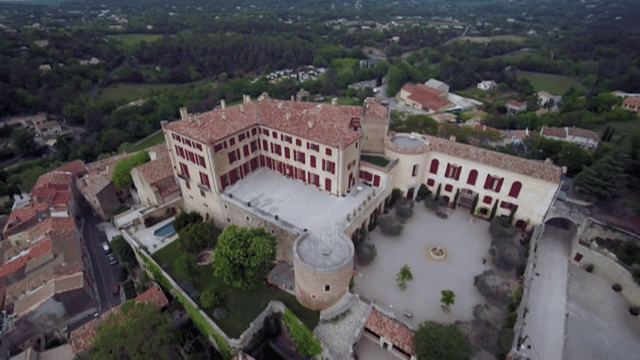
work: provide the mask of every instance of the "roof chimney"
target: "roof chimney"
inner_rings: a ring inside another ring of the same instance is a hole
[[[331,104],[335,106],[336,104],[337,106],[337,97],[334,97],[333,99],[332,97]]]
[[[550,158],[546,158],[544,162],[546,164],[552,164],[552,159]]]
[[[243,104],[240,104],[240,108],[241,112],[243,112],[244,114],[244,109]]]
[[[181,119],[184,120],[186,119],[188,115],[188,111],[186,107],[181,107],[180,110]]]
[[[243,95],[244,104],[247,104],[251,102],[251,98],[250,95]]]
[[[204,121],[203,122],[203,118],[202,116],[198,116],[196,119],[198,125],[201,126],[203,125]]]
[[[295,100],[295,95],[291,95],[291,102],[294,102]]]
[[[313,128],[315,124],[313,120],[309,120],[311,121],[308,121],[308,125],[309,129],[312,129]]]
[[[227,118],[225,113],[222,113],[221,116],[222,120],[226,121],[227,119]]]
[[[221,99],[221,108],[224,109],[226,108],[226,101],[223,99]]]
[[[290,120],[292,116],[291,112],[288,111],[286,114],[286,120],[288,121]]]

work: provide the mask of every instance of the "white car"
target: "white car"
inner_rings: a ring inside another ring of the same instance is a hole
[[[110,254],[112,251],[107,242],[103,242],[102,245],[101,245],[104,250],[106,254]]]

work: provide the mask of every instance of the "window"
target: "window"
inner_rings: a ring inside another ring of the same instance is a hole
[[[417,164],[413,166],[412,172],[412,176],[417,176],[418,170],[418,166]]]
[[[307,148],[313,150],[317,152],[319,152],[320,148],[321,147],[317,144],[312,143],[308,142],[307,143]]]
[[[251,152],[252,153],[256,151],[258,147],[258,141],[256,140],[252,140],[250,144]]]
[[[269,130],[265,129],[262,129],[262,133],[267,136],[269,136]]]
[[[296,146],[302,146],[302,143],[301,139],[296,139]]]
[[[330,178],[326,178],[325,181],[325,190],[329,192],[331,191],[331,187],[332,183]]]
[[[477,180],[478,172],[478,171],[474,169],[472,170],[471,170],[468,177],[467,184],[475,186],[476,180]]]
[[[249,156],[249,145],[245,144],[243,147],[243,152],[245,157]]]
[[[358,142],[355,143],[355,147],[357,150],[358,146]]]
[[[181,163],[179,163],[180,167],[181,175],[186,178],[188,179],[190,178],[188,168],[185,164]]]
[[[280,156],[282,156],[282,152],[281,145],[277,144],[273,144],[274,146],[275,154],[276,154]]]
[[[306,182],[306,174],[305,170],[299,169],[297,169],[297,179],[299,179],[303,181],[304,182]]]
[[[299,162],[303,164],[305,164],[305,153],[301,151],[294,150],[294,160]]]
[[[202,167],[206,168],[206,165],[204,157],[200,155],[197,155],[198,162]]]
[[[335,162],[333,162],[323,159],[323,163],[322,167],[324,171],[331,172],[329,173],[335,174]]]
[[[239,156],[238,152],[240,152],[237,150],[233,150],[235,151],[230,151],[228,154],[229,164],[233,164],[234,162],[238,160]]]
[[[492,197],[488,196],[484,196],[483,201],[483,203],[487,204],[491,204],[492,202]]]
[[[199,143],[194,143],[196,147],[199,151],[202,151],[202,145]]]
[[[312,155],[310,155],[310,166],[314,168],[316,168],[316,157]]]
[[[508,202],[502,201],[500,205],[500,207],[506,209],[511,210],[517,207],[517,205]]]
[[[251,133],[254,137],[257,133],[257,128],[253,128],[251,131]]]
[[[243,133],[238,136],[238,141],[240,142],[244,140],[245,138],[245,134]]]
[[[313,173],[309,173],[309,183],[314,184],[314,185],[319,187],[320,185],[320,178],[318,175]]]
[[[488,174],[485,182],[484,189],[490,189],[496,192],[500,192],[501,187],[504,179],[502,178],[494,177]]]
[[[229,186],[229,178],[227,174],[225,174],[220,177],[221,186],[223,191],[227,186]]]
[[[439,166],[439,162],[437,159],[433,159],[431,162],[430,169],[430,173],[435,174],[437,174],[437,171]]]
[[[454,165],[449,163],[446,168],[445,177],[448,178],[452,179],[459,180],[459,179],[461,172],[461,166]]]
[[[329,292],[330,290],[330,285],[325,285],[325,292]]]
[[[200,172],[200,180],[201,184],[207,187],[207,188],[211,188],[208,175],[202,172]]]
[[[360,171],[360,178],[366,181],[372,181],[374,175],[366,171]]]
[[[242,168],[244,176],[245,176],[251,172],[250,165],[250,163],[249,162],[245,162],[242,166]]]
[[[328,156],[332,156],[332,149],[328,148],[326,148],[325,153]]]
[[[231,137],[229,140],[229,145],[231,146],[235,145],[235,137]]]
[[[522,186],[523,185],[519,182],[517,181],[512,184],[509,194],[509,196],[514,198],[518,198],[520,190],[521,190]]]
[[[451,184],[447,184],[446,186],[445,184],[445,191],[450,192],[453,190],[453,186]]]
[[[428,179],[427,181],[427,185],[430,186],[434,186],[435,184],[435,180],[433,179]]]
[[[268,151],[269,147],[269,142],[267,140],[263,140],[263,144],[262,149],[266,151]]]
[[[378,187],[380,184],[380,177],[379,175],[375,175],[374,177],[373,184],[374,186]]]
[[[284,151],[285,157],[286,159],[290,159],[290,151],[289,147],[286,147],[285,145]]]
[[[192,144],[190,140],[188,139],[183,138],[184,143],[189,146],[192,147]]]
[[[292,142],[292,137],[288,135],[283,135],[283,141],[287,142],[291,144]]]
[[[206,197],[205,193],[201,188],[200,193],[202,197]]]
[[[189,161],[193,162],[191,163],[196,163],[195,157],[194,153],[190,151],[185,151],[187,152]]]
[[[273,131],[272,133],[272,137],[275,139],[277,139],[277,132]]]

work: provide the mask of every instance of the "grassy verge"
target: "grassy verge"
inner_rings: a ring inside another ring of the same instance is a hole
[[[159,131],[135,144],[125,143],[121,144],[118,150],[119,153],[124,152],[128,153],[132,153],[140,151],[159,144],[165,143],[165,139],[163,131],[159,129]]]
[[[362,155],[361,158],[362,161],[365,161],[378,166],[385,168],[390,162],[389,160],[381,156]]]
[[[587,91],[586,87],[577,80],[567,76],[534,72],[518,71],[517,74],[518,78],[524,78],[528,80],[534,88],[534,91],[546,91],[555,95],[564,95],[571,87],[575,87],[576,90]]]
[[[225,299],[221,306],[227,310],[228,314],[225,319],[215,320],[218,325],[227,335],[233,338],[237,338],[247,329],[249,325],[267,306],[270,301],[277,300],[283,302],[309,329],[314,329],[319,321],[319,312],[310,310],[303,307],[294,296],[273,287],[264,282],[255,289],[244,291],[229,287],[213,275],[213,266],[203,266],[203,272],[195,281],[195,287],[201,291],[209,286],[213,286],[224,295]],[[153,254],[153,258],[180,284],[183,280],[175,272],[175,262],[177,250],[177,242],[173,242]],[[206,313],[213,318],[211,309]]]

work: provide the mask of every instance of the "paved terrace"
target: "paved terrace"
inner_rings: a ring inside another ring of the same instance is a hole
[[[413,216],[407,222],[401,235],[394,237],[381,234],[379,228],[375,229],[367,241],[375,245],[377,250],[377,257],[366,267],[356,266],[361,276],[357,278],[354,291],[384,307],[391,308],[398,317],[415,326],[427,320],[450,324],[456,320],[467,321],[473,319],[473,306],[486,302],[474,285],[474,276],[491,268],[491,261],[488,252],[491,241],[488,229],[489,223],[478,218],[471,222],[468,212],[463,210],[453,211],[448,219],[440,219],[432,212],[426,209],[424,203],[415,203]],[[404,264],[410,265],[414,280],[407,283],[406,291],[400,290],[396,281],[396,275]],[[441,290],[452,290],[455,294],[455,303],[448,314],[442,311],[440,300]],[[428,254],[429,247],[434,245],[442,247],[447,253],[446,258],[440,261],[432,260]],[[414,314],[410,320],[402,315],[405,311]],[[483,264],[483,257],[488,260]]]
[[[306,229],[310,233],[309,237],[312,241],[304,241],[300,246],[299,254],[307,264],[326,268],[342,263],[350,251],[348,246],[339,246],[343,243],[341,235],[349,222],[346,217],[367,200],[368,195],[373,194],[377,188],[358,183],[353,187],[351,192],[344,197],[339,197],[329,194],[313,185],[306,184],[300,181],[287,178],[269,169],[261,168],[244,179],[226,189],[225,193],[233,196],[234,202],[242,204],[244,208],[263,218],[284,225],[283,227],[298,231]],[[328,248],[331,252],[330,256],[314,256]],[[250,207],[245,206],[248,202],[252,203]],[[274,220],[277,214],[279,220]],[[358,187],[363,189],[358,191]]]

